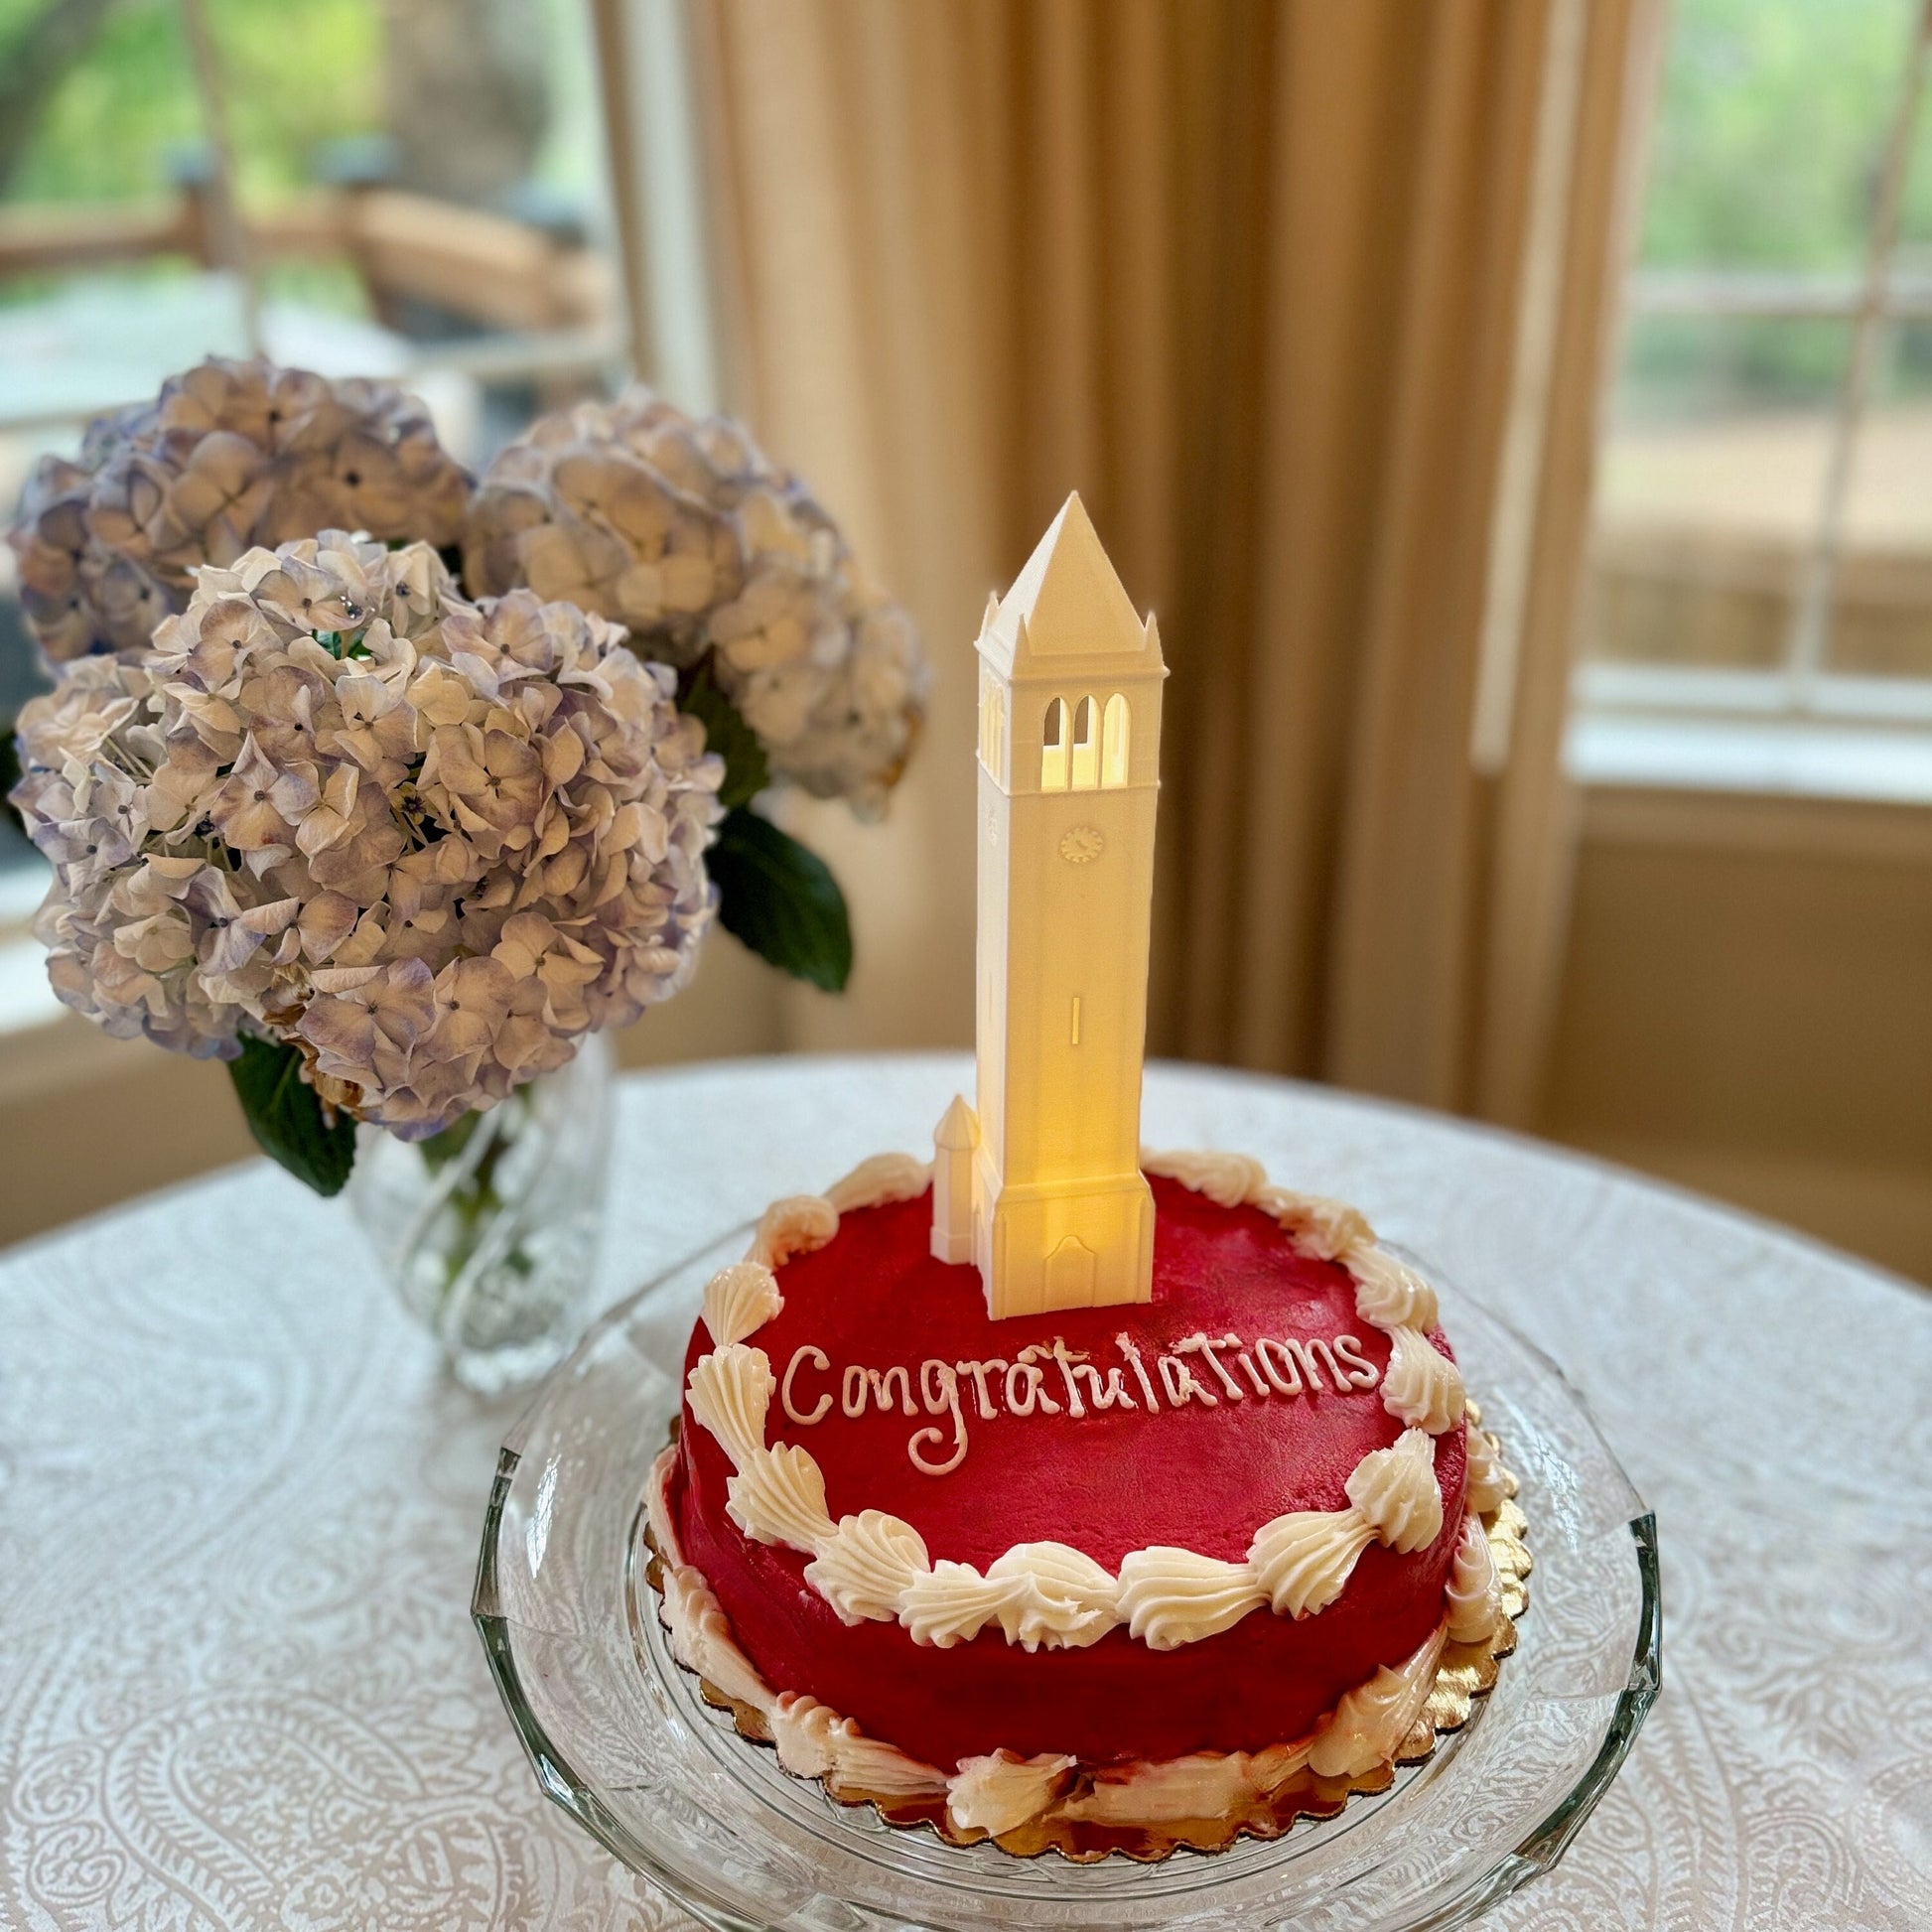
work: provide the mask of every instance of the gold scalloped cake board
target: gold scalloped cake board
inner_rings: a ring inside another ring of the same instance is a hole
[[[1493,1636],[1474,1644],[1446,1643],[1430,1697],[1409,1736],[1391,1759],[1358,1776],[1324,1778],[1304,1767],[1266,1795],[1257,1794],[1242,1811],[1223,1817],[1164,1820],[1157,1825],[1118,1827],[1048,1814],[992,1840],[999,1849],[1022,1859],[1056,1851],[1073,1863],[1094,1863],[1116,1854],[1144,1862],[1161,1862],[1182,1847],[1209,1853],[1223,1851],[1244,1835],[1266,1840],[1281,1836],[1300,1818],[1327,1819],[1339,1813],[1352,1795],[1374,1795],[1390,1788],[1398,1767],[1419,1764],[1434,1754],[1439,1738],[1467,1725],[1476,1700],[1487,1695],[1497,1680],[1500,1664],[1517,1646],[1516,1624],[1528,1610],[1528,1579],[1532,1566],[1525,1515],[1514,1500],[1518,1480],[1504,1468],[1508,1496],[1495,1511],[1481,1517],[1499,1582],[1503,1616]],[[962,1831],[951,1822],[943,1795],[910,1799],[882,1796],[829,1775],[816,1779],[834,1801],[847,1806],[871,1805],[885,1823],[902,1830],[928,1826],[949,1843],[967,1847],[990,1836],[982,1830]],[[707,1704],[730,1713],[742,1737],[768,1746],[773,1742],[762,1714],[698,1675],[699,1689]],[[642,1539],[651,1556],[644,1575],[661,1598],[664,1566],[648,1527]],[[1078,1795],[1107,1772],[1081,1761],[1063,1798]],[[1469,1427],[1477,1427],[1472,1403]]]

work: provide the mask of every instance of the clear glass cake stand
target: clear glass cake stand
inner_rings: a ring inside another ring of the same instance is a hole
[[[1518,1650],[1468,1725],[1380,1795],[1353,1798],[1338,1816],[1209,1857],[1180,1851],[1160,1864],[1012,1858],[990,1845],[952,1848],[926,1829],[897,1830],[781,1772],[771,1750],[747,1742],[669,1655],[637,1544],[645,1475],[677,1410],[683,1352],[708,1275],[743,1252],[749,1224],[685,1258],[607,1314],[553,1374],[503,1446],[485,1520],[472,1610],[504,1703],[545,1792],[615,1855],[719,1931],[872,1932],[872,1928],[1319,1928],[1319,1932],[1401,1932],[1460,1925],[1555,1864],[1623,1762],[1659,1687],[1662,1634],[1654,1524],[1576,1392],[1551,1361],[1467,1295],[1443,1285],[1444,1317],[1473,1392],[1520,1479],[1535,1565]]]

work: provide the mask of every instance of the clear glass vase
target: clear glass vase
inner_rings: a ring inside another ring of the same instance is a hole
[[[469,1115],[427,1142],[405,1143],[377,1128],[361,1127],[346,1197],[406,1306],[434,1333],[457,1380],[480,1393],[501,1392],[537,1380],[575,1343],[585,1322],[603,1221],[612,1144],[614,1056],[606,1039],[593,1034],[567,1065],[533,1080],[492,1108]]]

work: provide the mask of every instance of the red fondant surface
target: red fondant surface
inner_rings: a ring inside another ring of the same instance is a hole
[[[785,1308],[752,1337],[781,1378],[797,1349],[822,1348],[830,1368],[801,1365],[793,1397],[802,1412],[829,1392],[833,1407],[811,1427],[792,1421],[773,1397],[765,1440],[805,1446],[822,1468],[832,1517],[880,1508],[914,1525],[932,1557],[985,1566],[1018,1542],[1062,1541],[1115,1569],[1127,1551],[1165,1543],[1240,1561],[1257,1527],[1286,1510],[1342,1508],[1345,1479],[1364,1453],[1395,1442],[1402,1426],[1382,1408],[1379,1388],[1259,1398],[1228,1350],[1221,1357],[1246,1393],[1234,1400],[1198,1354],[1183,1358],[1219,1402],[1149,1410],[1131,1370],[1124,1379],[1140,1408],[1071,1416],[1059,1367],[1042,1363],[1061,1414],[983,1416],[963,1376],[968,1454],[944,1477],[921,1473],[906,1451],[914,1432],[934,1427],[921,1451],[943,1460],[953,1437],[949,1415],[928,1416],[918,1394],[920,1362],[1004,1358],[1058,1337],[1102,1368],[1127,1364],[1113,1337],[1127,1332],[1154,1375],[1158,1356],[1191,1333],[1307,1340],[1353,1336],[1378,1371],[1387,1364],[1387,1339],[1356,1315],[1352,1281],[1340,1267],[1299,1255],[1272,1220],[1252,1208],[1225,1209],[1158,1177],[1154,1300],[1149,1305],[989,1321],[977,1271],[930,1258],[930,1197],[847,1214],[832,1244],[779,1270]],[[1334,1604],[1299,1622],[1258,1609],[1221,1635],[1157,1653],[1119,1629],[1087,1649],[1027,1652],[993,1626],[950,1650],[918,1645],[896,1623],[847,1624],[803,1580],[805,1555],[746,1539],[725,1514],[728,1459],[687,1408],[671,1501],[687,1560],[706,1575],[747,1653],[773,1688],[808,1693],[912,1754],[949,1770],[960,1757],[995,1750],[1071,1752],[1094,1762],[1261,1747],[1305,1734],[1347,1689],[1414,1650],[1438,1622],[1462,1512],[1449,1506],[1438,1543],[1408,1558],[1372,1544]],[[905,1366],[917,1414],[842,1413],[842,1370]],[[1437,1472],[1446,1499],[1461,1497],[1465,1448],[1460,1424],[1437,1441]],[[712,1343],[701,1322],[693,1335],[686,1370]]]

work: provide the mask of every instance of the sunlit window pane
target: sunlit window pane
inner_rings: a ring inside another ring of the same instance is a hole
[[[1597,509],[1586,608],[1585,649],[1599,658],[1700,666],[1775,668],[1783,659],[1795,597],[1816,528],[1851,334],[1849,322],[1747,317],[1668,317],[1636,320],[1599,464]]]
[[[1916,321],[1891,326],[1882,345],[1876,384],[1855,444],[1827,668],[1836,672],[1861,675],[1932,677],[1932,322]]]

